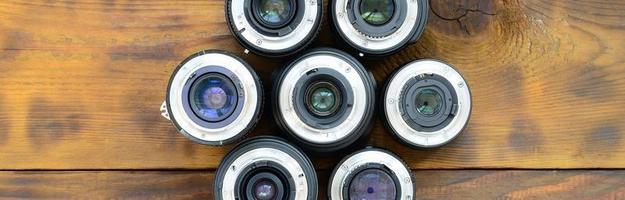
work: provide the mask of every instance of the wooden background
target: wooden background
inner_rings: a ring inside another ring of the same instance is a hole
[[[175,66],[188,55],[203,49],[224,49],[236,53],[252,64],[267,84],[271,72],[285,61],[246,55],[227,29],[222,0],[52,1],[2,0],[0,6],[0,198],[205,198],[212,199],[214,171],[223,156],[232,146],[211,147],[194,144],[176,132],[172,125],[159,115],[158,109],[164,97],[167,82]],[[401,52],[383,60],[365,62],[380,85],[395,68],[416,58],[436,58],[452,63],[463,73],[472,89],[474,105],[471,121],[462,135],[447,146],[430,150],[412,150],[392,139],[377,120],[369,144],[389,148],[408,162],[417,179],[417,197],[424,199],[586,199],[625,199],[625,122],[625,0],[432,0],[429,22],[421,39]],[[329,172],[338,158],[314,158],[321,184],[325,185]],[[278,133],[271,117],[265,114],[253,135]],[[334,41],[329,26],[324,25],[317,47]],[[320,198],[324,198],[325,186],[321,186]]]

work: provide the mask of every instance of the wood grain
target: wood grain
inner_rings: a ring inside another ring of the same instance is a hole
[[[284,60],[272,60],[245,54],[227,30],[221,0],[167,1],[39,1],[7,0],[0,2],[0,169],[215,169],[228,147],[210,147],[194,144],[176,132],[170,123],[159,116],[158,109],[164,97],[166,84],[174,67],[188,55],[199,50],[215,48],[235,52],[251,63],[268,84],[271,71],[280,66]],[[625,120],[623,116],[625,99],[625,2],[618,0],[545,0],[432,1],[429,24],[421,40],[398,54],[382,60],[366,61],[379,83],[398,66],[416,58],[438,58],[454,64],[465,76],[472,90],[474,105],[472,118],[465,133],[446,147],[430,150],[415,150],[407,148],[390,138],[378,120],[373,130],[371,144],[388,148],[397,153],[416,169],[449,168],[621,168],[625,166]],[[254,134],[277,134],[277,130],[270,116],[265,114]],[[337,158],[316,159],[317,168],[329,169]],[[332,43],[329,26],[323,27],[320,45]]]
[[[417,199],[625,199],[625,171],[511,171],[457,170],[425,170],[414,172],[417,187],[416,194]],[[86,199],[213,199],[214,173],[210,171],[117,171],[95,172],[90,171],[74,172],[60,171],[54,172],[27,171],[23,172],[0,172],[0,198],[23,198]],[[320,184],[319,199],[325,199],[328,173],[325,171],[320,173]]]

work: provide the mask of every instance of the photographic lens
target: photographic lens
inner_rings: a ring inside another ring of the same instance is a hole
[[[258,10],[258,14],[261,18],[266,24],[275,25],[280,25],[286,23],[289,19],[292,13],[291,8],[292,6],[290,0],[257,0],[259,5],[257,9]]]
[[[300,150],[281,139],[276,137],[263,136],[244,141],[229,152],[224,158],[216,172],[215,181],[215,185],[220,187],[215,187],[215,199],[221,200],[226,199],[281,200],[317,200],[317,180],[315,170],[310,160]]]
[[[349,195],[351,200],[374,199],[394,199],[396,196],[396,186],[391,176],[387,173],[379,169],[366,169],[356,175],[352,180],[349,187]]]
[[[393,0],[361,0],[360,10],[360,14],[363,19],[367,22],[374,25],[381,25],[386,23],[390,20],[394,13],[395,7]]]
[[[329,199],[334,200],[350,199],[350,200],[373,199],[398,200],[403,199],[414,199],[414,184],[410,170],[404,163],[404,162],[395,155],[385,150],[369,147],[351,154],[346,157],[335,167],[330,179],[328,186],[328,193]]]
[[[239,43],[248,50],[256,54],[272,57],[281,57],[294,54],[302,50],[312,42],[317,35],[320,27],[322,12],[322,0],[226,0],[226,19],[229,25],[229,28]]]
[[[276,199],[276,185],[273,181],[266,179],[258,181],[254,184],[254,199],[261,200],[271,200]]]
[[[309,111],[318,116],[328,116],[333,114],[340,107],[341,99],[341,94],[337,87],[329,82],[321,81],[310,85],[306,92],[307,100],[306,104]]]
[[[332,20],[335,29],[342,40],[356,52],[361,56],[369,55],[378,57],[392,54],[400,50],[410,43],[414,43],[424,31],[428,13],[428,0],[332,0],[331,10]]]
[[[199,78],[191,87],[190,98],[193,111],[196,115],[205,120],[213,122],[220,121],[232,114],[237,103],[237,92],[232,81],[221,74],[215,73],[208,73]]]
[[[341,51],[327,48],[321,48],[312,51],[296,59],[276,73],[272,99],[274,118],[281,129],[291,138],[305,149],[317,153],[323,153],[337,151],[355,145],[360,145],[356,141],[366,140],[371,127],[375,100],[375,88],[373,77],[356,59]]]
[[[440,94],[436,91],[431,89],[424,89],[419,92],[418,93],[415,99],[416,99],[415,105],[418,112],[424,115],[430,116],[434,115],[440,111],[441,109],[442,98]]]
[[[452,140],[460,134],[468,122],[471,110],[471,96],[468,85],[460,73],[447,63],[434,60],[418,60],[410,63],[399,69],[389,77],[384,92],[383,108],[388,130],[401,141],[413,147],[437,147],[447,143]]]
[[[260,81],[257,75],[249,65],[236,56],[220,51],[206,50],[192,55],[180,64],[172,75],[169,84],[165,101],[161,109],[162,115],[171,120],[176,128],[185,136],[198,143],[210,145],[221,145],[233,142],[241,138],[253,128],[258,121],[262,106],[263,98]]]

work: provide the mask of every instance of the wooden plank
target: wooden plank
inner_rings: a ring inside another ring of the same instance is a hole
[[[425,170],[415,172],[417,188],[416,195],[419,199],[625,199],[625,171],[511,171],[465,170]],[[87,171],[80,172],[64,171],[55,172],[35,171],[25,172],[5,171],[0,173],[0,198],[11,198],[100,199],[213,199],[214,173],[210,171]],[[328,172],[321,172],[320,177],[320,200],[325,198]]]
[[[218,48],[236,52],[254,65],[266,83],[271,71],[280,66],[281,62],[252,55],[242,55],[242,49],[227,31],[222,0],[168,1],[36,1],[8,0],[0,3],[0,169],[102,169],[169,168],[214,169],[230,146],[217,148],[194,144],[175,132],[172,126],[158,115],[158,108],[164,97],[166,84],[175,65],[188,55],[202,49]],[[413,150],[400,145],[388,136],[378,120],[375,124],[370,144],[389,148],[400,155],[414,168],[619,168],[625,166],[625,151],[625,120],[622,116],[625,100],[625,6],[622,1],[597,0],[591,1],[519,1],[433,1],[429,24],[421,40],[398,54],[380,61],[367,61],[379,84],[396,67],[415,58],[437,58],[450,62],[463,72],[472,89],[474,104],[473,114],[467,131],[451,144],[435,150]],[[265,114],[254,134],[278,132],[271,118]],[[320,44],[330,44],[333,37],[328,26],[324,26]],[[328,169],[337,158],[316,161],[318,169]]]

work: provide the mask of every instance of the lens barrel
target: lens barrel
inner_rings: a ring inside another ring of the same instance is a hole
[[[334,29],[343,40],[349,46],[357,53],[361,56],[369,55],[377,57],[391,54],[400,50],[409,44],[416,42],[424,30],[427,20],[429,7],[427,0],[332,0],[330,11]]]
[[[392,134],[402,142],[412,147],[428,148],[441,146],[449,142],[459,135],[465,127],[470,117],[472,104],[469,86],[461,74],[450,64],[436,60],[416,60],[399,69],[388,78],[380,103],[385,117],[385,125]]]
[[[413,177],[410,170],[404,162],[399,157],[388,151],[377,148],[369,147],[347,156],[335,167],[328,184],[328,197],[330,200],[357,199],[378,199],[393,200],[414,199],[415,187]]]
[[[291,55],[303,49],[311,43],[317,35],[320,29],[322,12],[322,0],[226,0],[226,19],[229,25],[230,30],[237,40],[242,45],[248,50],[256,54],[271,57],[279,57]]]
[[[375,107],[375,83],[372,76],[355,58],[339,50],[327,48],[320,48],[306,53],[275,73],[272,97],[272,105],[274,117],[282,130],[295,142],[307,151],[322,153],[337,151],[348,147],[356,142],[363,144],[367,138],[370,129]]]
[[[216,173],[215,180],[215,199],[219,200],[226,199],[293,200],[317,200],[317,179],[315,169],[311,162],[302,151],[279,138],[268,136],[262,136],[247,140],[238,145],[227,154],[222,161]]]
[[[209,145],[222,145],[239,140],[251,130],[256,124],[262,111],[263,101],[263,94],[262,85],[256,72],[243,60],[229,53],[215,50],[206,50],[194,54],[187,58],[178,66],[170,78],[164,107],[166,114],[180,132],[187,137],[196,142]]]

